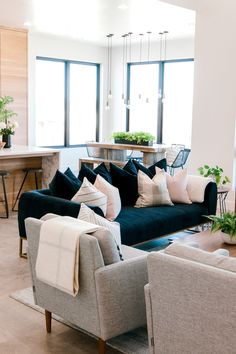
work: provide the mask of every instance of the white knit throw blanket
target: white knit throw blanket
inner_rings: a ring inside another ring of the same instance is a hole
[[[36,263],[36,275],[38,279],[58,289],[74,296],[76,296],[79,290],[79,239],[81,235],[97,231],[101,227],[81,220],[65,216],[65,217],[60,216],[43,222],[40,232],[40,236],[38,252]]]

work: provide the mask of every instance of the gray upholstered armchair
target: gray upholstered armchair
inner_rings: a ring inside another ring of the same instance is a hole
[[[235,299],[236,287],[236,259],[206,252],[198,249],[181,245],[176,243],[169,247],[164,252],[152,253],[148,257],[148,266],[149,284],[145,286],[145,291],[150,354],[188,354],[236,354],[236,303]]]
[[[106,340],[124,333],[146,324],[146,318],[144,292],[144,286],[148,281],[147,277],[146,252],[141,251],[125,246],[123,248],[123,255],[125,260],[105,266],[103,256],[99,244],[98,239],[91,235],[84,235],[80,237],[80,270],[79,268],[80,289],[78,294],[75,298],[38,280],[35,273],[35,266],[38,248],[39,238],[42,221],[31,218],[26,219],[26,225],[28,244],[28,252],[33,284],[34,295],[36,304],[45,309],[46,323],[46,328],[49,333],[51,330],[51,313],[56,314],[92,334],[96,336],[99,340],[99,354],[105,354]]]

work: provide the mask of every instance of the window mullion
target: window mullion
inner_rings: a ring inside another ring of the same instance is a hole
[[[65,61],[65,133],[64,142],[65,146],[69,146],[69,118],[70,120],[69,113],[70,109],[69,107],[70,81],[70,65],[68,61]]]
[[[157,122],[157,143],[162,143],[162,138],[163,120],[163,101],[164,83],[164,62],[162,61],[160,61],[159,66],[159,74],[158,93],[158,103]]]

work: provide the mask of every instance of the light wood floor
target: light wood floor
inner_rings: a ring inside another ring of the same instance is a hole
[[[0,354],[45,354],[49,353],[66,354],[97,354],[97,342],[88,336],[72,329],[53,320],[52,334],[46,334],[44,323],[44,316],[36,311],[25,306],[10,298],[9,294],[17,290],[29,287],[31,283],[27,260],[18,258],[18,244],[17,219],[16,212],[8,219],[0,219]],[[118,354],[119,352],[108,348],[107,354]]]

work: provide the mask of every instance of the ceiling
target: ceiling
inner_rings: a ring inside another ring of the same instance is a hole
[[[128,32],[134,32],[133,40],[138,39],[138,33],[152,32],[152,39],[157,38],[160,31],[169,30],[169,38],[190,37],[194,37],[195,21],[195,12],[155,0],[6,0],[0,0],[0,24],[6,26],[22,28],[28,28],[30,31],[61,36],[72,39],[106,45],[106,36],[109,32],[114,34],[113,43],[119,45],[122,41],[121,35]]]

